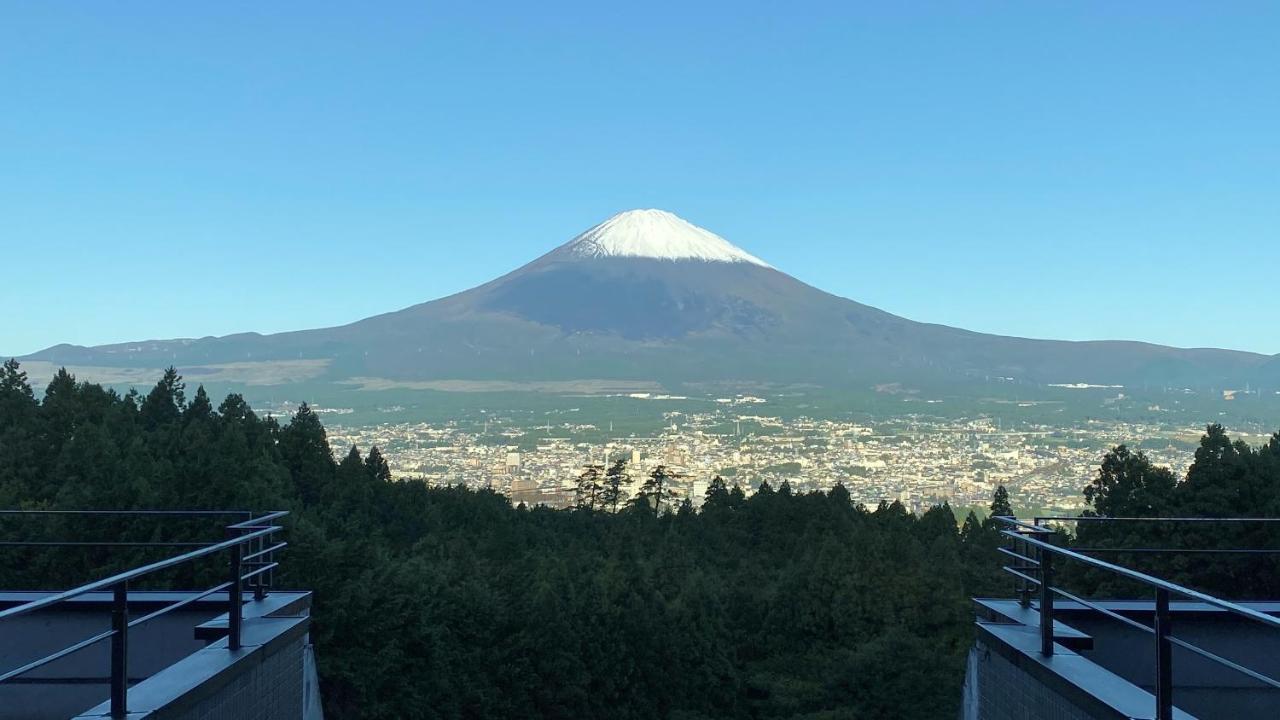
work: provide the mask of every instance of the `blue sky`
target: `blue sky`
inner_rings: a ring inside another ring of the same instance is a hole
[[[644,206],[671,210],[816,286],[908,317],[998,333],[1070,339],[1122,338],[1280,353],[1280,72],[1280,4],[1242,2],[690,3],[210,3],[0,3],[0,236],[4,243],[0,353],[26,353],[61,341],[82,344],[330,326],[456,292],[513,269],[617,211]]]

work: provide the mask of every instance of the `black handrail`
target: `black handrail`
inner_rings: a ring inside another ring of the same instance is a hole
[[[274,511],[260,517],[252,518],[243,522],[227,526],[230,529],[256,529],[265,527],[272,521],[287,516],[290,511]]]
[[[228,648],[234,651],[240,649],[243,605],[243,583],[250,580],[256,600],[264,598],[273,582],[274,570],[280,565],[275,560],[275,553],[287,547],[287,542],[276,542],[268,546],[266,540],[283,529],[271,522],[287,516],[289,511],[273,511],[257,517],[251,511],[175,511],[171,510],[131,511],[0,510],[0,515],[58,515],[191,516],[222,517],[230,515],[246,515],[249,519],[226,526],[227,540],[204,544],[193,550],[0,611],[0,621],[38,611],[95,591],[110,590],[112,594],[112,625],[111,629],[0,675],[0,684],[107,639],[111,639],[110,709],[112,718],[127,717],[127,638],[129,629],[227,589],[228,625]],[[228,581],[197,594],[182,599],[134,620],[129,620],[127,597],[129,582],[147,575],[224,551],[230,553],[230,569]],[[254,569],[245,573],[243,567],[246,558]],[[113,548],[122,543],[100,543]],[[155,543],[155,545],[178,545],[171,543]],[[21,546],[30,543],[12,543]]]
[[[1280,522],[1280,518],[1219,517],[1120,517],[1098,516],[1038,516],[1034,518],[1034,524],[1042,521],[1119,523],[1126,522],[1158,522],[1181,523],[1275,523]],[[1026,525],[1026,521],[1017,521],[1018,525]],[[997,516],[1002,519],[1009,518],[1009,516]]]
[[[157,571],[167,569],[209,555],[236,547],[256,537],[274,534],[281,527],[268,527],[253,532],[146,565],[119,573],[115,575],[1,611],[0,620],[25,614],[54,605],[60,602],[74,598],[89,592],[101,591]]]
[[[176,542],[110,541],[0,541],[0,547],[152,547],[203,547],[213,544],[206,542]]]
[[[1280,630],[1280,619],[1260,612],[1236,603],[1218,598],[1132,569],[1117,565],[1032,538],[1018,535],[1013,531],[1001,531],[1005,536],[1014,537],[1044,552],[1074,560],[1093,567],[1104,570],[1158,589],[1163,589],[1268,625]]]
[[[242,515],[252,518],[255,512],[247,510],[65,510],[43,509],[0,509],[0,515],[32,516],[45,515],[106,516],[178,516],[201,517],[223,517],[231,515]]]
[[[1165,548],[1131,547],[1104,548],[1098,547],[1082,547],[1076,546],[1072,549],[1082,553],[1088,552],[1103,554],[1185,554],[1236,555],[1273,555],[1280,554],[1280,549],[1243,549],[1227,548],[1219,549],[1197,548]]]
[[[1171,635],[1169,603],[1172,595],[1185,597],[1262,624],[1273,629],[1280,629],[1280,619],[1237,603],[1219,598],[1125,567],[1046,541],[1056,535],[1053,530],[1039,525],[1043,521],[1107,521],[1102,517],[1071,518],[1061,517],[1038,517],[1031,523],[1009,516],[995,516],[995,520],[1008,527],[999,533],[1012,541],[1013,548],[999,548],[1000,552],[1016,559],[1018,564],[1002,568],[1015,577],[1021,605],[1030,606],[1030,588],[1037,587],[1040,596],[1039,621],[1041,636],[1041,653],[1046,656],[1053,655],[1054,596],[1060,596],[1155,636],[1156,676],[1154,680],[1157,720],[1172,720],[1172,647],[1176,645],[1279,690],[1280,681],[1247,668]],[[1155,594],[1154,627],[1149,627],[1053,585],[1054,558],[1065,559],[1116,575],[1152,588]],[[1189,522],[1278,522],[1280,518],[1185,518]],[[1182,520],[1177,518],[1119,518],[1120,521],[1150,520],[1168,522]]]

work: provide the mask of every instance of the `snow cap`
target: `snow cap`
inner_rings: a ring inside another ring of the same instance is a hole
[[[675,261],[680,260],[694,260],[712,262],[749,263],[765,267],[769,265],[712,232],[694,225],[671,213],[655,209],[637,209],[619,213],[579,235],[561,248],[561,252],[580,258],[633,257]]]

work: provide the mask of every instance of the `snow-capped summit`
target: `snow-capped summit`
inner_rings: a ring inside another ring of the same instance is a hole
[[[770,268],[767,263],[735,246],[714,233],[694,225],[671,213],[655,209],[637,209],[620,213],[589,229],[561,247],[557,253],[583,258],[626,257],[650,258],[664,260],[697,260],[710,262],[749,263]]]

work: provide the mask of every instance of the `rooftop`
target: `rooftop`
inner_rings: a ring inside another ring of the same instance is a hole
[[[5,511],[0,512],[9,537],[25,534],[27,538],[0,543],[6,553],[107,552],[165,552],[163,558],[129,567],[67,590],[0,590],[0,705],[16,720],[106,717],[119,718],[195,718],[217,710],[235,717],[287,718],[320,717],[308,639],[310,592],[274,588],[278,554],[288,546],[279,537],[286,512],[206,511]],[[83,524],[103,519],[119,522],[221,526],[220,538],[203,541],[94,541],[48,539],[39,526],[63,520]],[[207,578],[213,575],[216,584],[200,589],[142,589],[178,578]]]
[[[1001,568],[1014,580],[1014,598],[975,598],[978,633],[966,680],[966,718],[1016,716],[1052,706],[1070,718],[1139,718],[1157,720],[1228,717],[1238,720],[1272,718],[1280,702],[1280,600],[1232,600],[1137,569],[1138,558],[1157,558],[1159,568],[1180,568],[1179,577],[1196,578],[1186,557],[1212,558],[1220,568],[1230,557],[1272,572],[1280,549],[1269,547],[1229,547],[1220,543],[1155,547],[1141,542],[1153,536],[1203,538],[1239,538],[1241,528],[1280,529],[1280,518],[1036,518],[1030,522],[1004,516],[996,519],[1004,545],[997,550],[1008,563]],[[1139,527],[1161,527],[1157,534],[1134,531]],[[1124,556],[1125,565],[1098,556]],[[1072,526],[1090,524],[1083,535]],[[1117,542],[1102,545],[1103,537]]]

